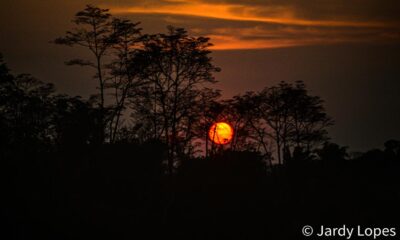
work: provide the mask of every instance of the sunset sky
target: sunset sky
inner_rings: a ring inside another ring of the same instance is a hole
[[[71,19],[76,12],[84,8],[85,4],[91,4],[110,9],[114,15],[141,22],[144,33],[164,32],[167,24],[185,28],[193,35],[210,37],[213,44],[213,55],[215,64],[222,68],[222,72],[216,75],[218,82],[217,87],[221,89],[225,98],[250,90],[260,90],[264,87],[283,81],[303,80],[308,86],[312,93],[321,96],[326,102],[327,111],[337,122],[330,132],[334,142],[350,146],[350,150],[359,151],[382,146],[384,141],[393,138],[400,138],[400,1],[396,0],[210,0],[110,0],[106,1],[58,0],[0,0],[0,50],[13,73],[30,73],[42,80],[55,83],[59,92],[86,96],[94,91],[95,81],[90,79],[91,74],[90,70],[76,67],[67,67],[63,65],[64,61],[77,56],[87,56],[80,48],[72,49],[48,43],[72,27]]]

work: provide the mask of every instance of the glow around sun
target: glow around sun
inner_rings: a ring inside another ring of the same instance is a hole
[[[232,140],[234,132],[233,129],[228,123],[224,122],[217,122],[212,125],[209,130],[209,137],[214,143],[222,145],[227,144]]]

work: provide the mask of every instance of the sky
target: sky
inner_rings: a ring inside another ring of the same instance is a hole
[[[30,73],[43,81],[54,83],[60,93],[86,96],[95,91],[96,82],[91,79],[92,73],[90,69],[75,67],[68,67],[63,64],[67,59],[89,56],[83,49],[53,45],[49,42],[60,36],[73,27],[71,20],[74,14],[85,7],[87,3],[110,9],[113,15],[139,22],[145,33],[165,32],[166,26],[171,25],[186,28],[190,34],[197,36],[209,36],[214,46],[212,55],[214,64],[222,68],[222,72],[215,75],[218,81],[216,86],[222,90],[225,98],[251,90],[260,90],[265,87],[284,81],[292,82],[303,79],[311,93],[324,99],[327,112],[335,119],[335,124],[329,131],[332,141],[350,147],[350,151],[363,151],[378,147],[382,148],[385,141],[392,138],[400,139],[400,1],[395,0],[192,0],[64,0],[0,0],[0,50],[13,73]]]

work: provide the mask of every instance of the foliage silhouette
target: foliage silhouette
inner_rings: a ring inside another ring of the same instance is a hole
[[[95,96],[100,98],[99,105],[100,119],[99,138],[100,142],[104,142],[107,138],[106,133],[108,128],[108,142],[114,142],[120,123],[120,118],[125,105],[128,92],[140,82],[137,78],[139,66],[133,65],[134,45],[139,42],[141,29],[136,26],[140,23],[133,23],[127,20],[113,18],[108,9],[102,9],[88,4],[85,9],[76,14],[72,22],[78,27],[72,31],[67,31],[66,36],[55,39],[54,43],[69,46],[79,46],[87,49],[94,55],[94,61],[77,58],[66,62],[67,65],[76,65],[94,68],[96,73],[94,77],[99,82],[98,86],[99,94]],[[115,103],[107,107],[107,91],[110,87],[113,91],[113,99]],[[110,55],[112,60],[107,62]]]
[[[172,174],[176,159],[186,155],[191,155],[193,151],[192,141],[195,136],[194,131],[194,123],[201,117],[199,109],[212,100],[213,95],[208,95],[209,89],[202,87],[206,84],[211,84],[216,82],[212,74],[221,70],[214,66],[208,49],[211,45],[208,38],[200,37],[190,37],[184,29],[180,28],[168,27],[168,34],[162,34],[150,35],[145,38],[144,37],[142,55],[141,59],[147,61],[147,68],[145,68],[145,75],[149,83],[139,89],[141,97],[133,99],[132,103],[137,110],[134,112],[136,115],[146,127],[150,127],[149,131],[154,134],[152,138],[163,140],[168,147],[168,171]],[[208,98],[203,97],[207,94]],[[199,104],[203,101],[202,106]]]
[[[134,238],[231,239],[301,239],[301,228],[305,225],[350,225],[393,227],[400,212],[399,199],[400,141],[392,139],[384,143],[384,149],[374,149],[355,157],[347,153],[348,148],[329,141],[327,130],[334,123],[325,111],[322,98],[309,94],[303,82],[285,83],[269,86],[258,92],[250,92],[222,101],[220,91],[211,87],[216,81],[213,74],[221,70],[212,63],[209,38],[191,36],[182,28],[168,27],[168,32],[152,35],[142,34],[138,24],[112,17],[107,11],[90,5],[76,14],[74,21],[80,28],[55,41],[59,44],[84,46],[94,53],[95,63],[82,59],[72,60],[71,64],[95,67],[100,97],[84,98],[58,94],[52,84],[42,82],[27,74],[13,75],[0,55],[0,171],[3,200],[0,208],[2,229],[0,235],[1,239],[130,239]],[[230,145],[220,146],[210,143],[207,134],[209,126],[217,121],[228,121],[234,126],[235,136]]]

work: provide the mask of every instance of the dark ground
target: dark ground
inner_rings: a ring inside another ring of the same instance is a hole
[[[337,226],[348,225],[370,227],[399,227],[400,215],[399,161],[378,156],[374,158],[339,162],[308,161],[292,162],[284,166],[276,166],[271,170],[266,168],[256,154],[245,152],[227,152],[209,159],[194,159],[184,161],[174,176],[165,176],[161,161],[163,157],[161,146],[148,144],[143,146],[118,145],[42,154],[16,154],[2,157],[1,164],[2,187],[1,222],[1,239],[172,239],[303,239],[301,230],[304,225],[310,225],[318,229],[320,225]]]

